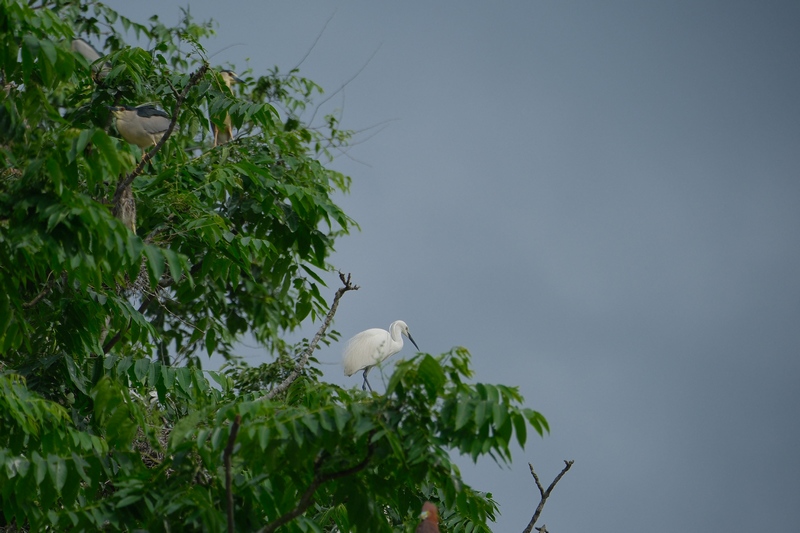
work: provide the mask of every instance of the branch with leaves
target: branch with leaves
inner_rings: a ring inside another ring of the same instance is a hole
[[[305,512],[314,502],[314,493],[324,483],[355,474],[363,469],[368,465],[374,451],[374,443],[371,443],[368,448],[367,453],[363,460],[352,466],[343,470],[325,474],[321,472],[326,455],[323,451],[315,462],[314,466],[315,470],[315,475],[313,480],[308,486],[298,501],[297,505],[290,511],[284,514],[274,521],[269,523],[260,530],[259,533],[271,533],[281,526],[296,518]],[[374,435],[373,431],[370,436]]]
[[[131,185],[135,178],[141,174],[147,162],[151,160],[166,142],[171,135],[177,122],[180,110],[189,92],[202,78],[209,69],[209,64],[205,61],[198,70],[192,74],[182,92],[177,96],[175,105],[169,125],[166,131],[157,143],[144,155],[142,159],[133,170],[124,179],[120,179],[115,192],[113,204],[117,210],[121,201],[124,190]]]
[[[530,428],[543,436],[549,429],[543,415],[526,407],[517,387],[475,382],[465,347],[439,355],[420,354],[398,361],[383,396],[326,382],[311,364],[320,345],[338,338],[329,330],[343,294],[359,288],[344,273],[332,303],[321,292],[335,244],[357,226],[335,200],[350,189],[351,178],[326,166],[325,159],[349,145],[353,133],[340,127],[338,113],[312,125],[321,87],[294,70],[282,77],[276,68],[232,92],[214,82],[197,41],[213,36],[213,23],[195,23],[187,9],[176,28],[167,27],[155,17],[140,25],[98,2],[87,3],[36,0],[37,10],[20,1],[7,13],[13,32],[0,32],[0,66],[6,94],[1,145],[15,168],[0,172],[0,316],[0,505],[3,525],[35,531],[224,530],[395,531],[414,520],[424,498],[439,504],[447,531],[487,531],[499,508],[489,496],[467,485],[450,459],[453,452],[510,463],[514,441],[524,447]],[[162,125],[170,129],[134,164],[131,148],[108,134],[108,104],[158,100],[172,116]],[[203,370],[200,351],[236,359],[237,342],[249,331],[277,361],[253,387],[245,364],[228,371]],[[79,37],[100,46],[111,69],[102,85],[70,45]],[[191,158],[197,146],[208,147],[207,126],[227,115],[240,127],[236,141]],[[299,328],[309,316],[319,328],[309,345],[292,352],[283,335]],[[125,32],[151,42],[147,50],[126,44]],[[166,355],[173,348],[192,364],[178,365]]]

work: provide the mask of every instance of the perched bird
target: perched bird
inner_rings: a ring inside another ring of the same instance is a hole
[[[171,121],[170,117],[163,111],[150,104],[144,104],[137,107],[125,106],[109,107],[116,120],[117,130],[127,142],[135,144],[144,150],[157,144],[167,130]]]
[[[230,115],[226,113],[223,123],[225,127],[221,130],[212,123],[212,127],[214,134],[214,146],[218,146],[227,143],[233,138],[232,127],[232,123]],[[220,74],[229,89],[235,83],[243,83],[243,80],[238,77],[232,70],[222,70]]]
[[[77,38],[72,40],[71,45],[71,49],[83,56],[90,65],[96,63],[103,55],[89,43],[83,39]],[[110,63],[106,62],[101,65],[94,65],[92,70],[96,82],[102,81],[107,76],[111,69]]]
[[[439,522],[437,507],[427,500],[423,505],[422,512],[420,515],[422,522],[416,528],[415,533],[439,533],[438,520]]]
[[[378,328],[369,329],[357,334],[348,341],[345,347],[343,355],[343,364],[345,375],[350,376],[356,372],[363,369],[364,383],[361,390],[372,389],[367,378],[369,372],[373,367],[389,357],[399,352],[403,346],[402,335],[406,335],[418,350],[419,349],[409,332],[409,328],[405,322],[399,320],[392,323],[388,331]]]
[[[135,198],[131,187],[130,185],[122,190],[119,201],[114,206],[112,209],[112,214],[119,219],[135,234],[136,232],[136,219],[137,215]]]

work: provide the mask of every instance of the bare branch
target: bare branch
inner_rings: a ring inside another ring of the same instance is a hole
[[[226,477],[227,517],[228,533],[234,533],[234,506],[232,488],[231,463],[231,458],[233,451],[235,440],[240,426],[241,416],[237,414],[231,426],[230,434],[227,445],[224,451],[224,464]]]
[[[351,274],[346,275],[339,271],[339,277],[343,284],[337,291],[330,309],[323,323],[315,336],[309,345],[303,352],[292,372],[281,383],[266,394],[265,399],[271,399],[285,391],[297,378],[329,326],[336,312],[340,298],[347,292],[353,290],[358,290],[359,286],[351,283]]]
[[[327,28],[332,19],[334,18],[336,12],[335,10],[326,21],[321,29],[318,33],[313,43],[300,60],[289,72],[296,71],[300,67],[314,49]]]
[[[535,481],[537,487],[540,493],[541,499],[533,515],[531,520],[527,526],[523,531],[523,533],[530,533],[534,528],[534,526],[540,515],[546,502],[556,485],[569,469],[573,466],[574,460],[565,461],[565,466],[559,474],[555,478],[546,490],[543,487],[536,473],[535,473],[533,465],[529,463],[530,471]],[[548,533],[545,524],[540,528],[535,528],[542,533]]]
[[[378,52],[382,45],[379,45],[373,52],[362,66],[347,80],[337,89],[325,98],[318,102],[313,112],[311,118],[306,122],[311,125],[320,107],[332,98],[337,94],[344,90],[346,86],[350,84],[353,80],[363,72]]]

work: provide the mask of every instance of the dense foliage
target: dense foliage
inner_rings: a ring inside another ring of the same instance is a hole
[[[322,278],[336,239],[355,226],[331,197],[349,189],[349,179],[324,165],[350,138],[331,114],[317,126],[302,119],[322,89],[296,72],[244,76],[246,83],[229,87],[208,61],[200,40],[214,36],[211,24],[193,22],[187,11],[179,27],[165,27],[155,16],[145,25],[127,19],[98,2],[0,0],[0,297],[0,527],[37,531],[230,530],[233,520],[237,531],[412,531],[422,500],[439,502],[445,531],[486,530],[497,509],[490,496],[466,487],[449,456],[454,452],[508,462],[513,438],[524,446],[529,425],[541,434],[548,428],[541,414],[524,408],[515,388],[470,383],[469,354],[461,348],[437,357],[423,354],[398,364],[384,395],[347,390],[320,381],[311,343],[292,348],[281,338],[308,317],[322,323],[321,342],[335,340],[323,319],[330,316]],[[108,106],[139,104],[153,102],[173,117],[174,129],[149,157],[117,136]],[[276,361],[255,369],[234,361],[225,372],[202,371],[200,363],[207,352],[235,360],[235,342],[249,331]],[[212,125],[222,128],[228,114],[238,132],[233,142],[213,147]],[[94,43],[105,57],[92,63],[71,48],[76,37]],[[132,36],[146,48],[125,44]]]

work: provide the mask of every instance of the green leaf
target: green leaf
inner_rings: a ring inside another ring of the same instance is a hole
[[[65,462],[62,458],[52,454],[49,454],[47,460],[47,467],[50,477],[54,484],[56,491],[60,493],[66,482],[67,476],[67,470]]]
[[[144,252],[147,258],[147,269],[149,276],[151,286],[156,286],[164,273],[164,255],[158,247],[150,244],[145,244],[144,248]]]
[[[205,341],[206,347],[209,358],[213,355],[216,349],[217,344],[216,337],[216,332],[214,329],[210,329],[206,332]]]
[[[497,402],[491,403],[492,407],[492,417],[493,423],[495,427],[499,427],[504,426],[507,420],[508,415],[507,406],[501,403]]]
[[[51,41],[47,40],[40,40],[39,44],[43,53],[42,57],[46,58],[49,63],[53,66],[57,63],[58,55],[56,49],[54,45]]]
[[[320,425],[318,419],[313,415],[305,415],[302,420],[303,424],[307,427],[314,436],[319,436],[320,432]]]
[[[179,387],[187,394],[191,394],[191,376],[190,369],[186,368],[181,368],[176,370],[176,375]]]
[[[84,150],[89,141],[90,137],[92,136],[93,130],[89,129],[85,129],[87,130],[82,130],[77,138],[73,143],[72,148],[68,154],[68,160],[70,163],[74,162],[78,155],[83,153]]]
[[[531,409],[526,408],[523,409],[523,413],[527,420],[534,428],[540,436],[544,436],[544,432],[550,432],[549,424],[548,423],[544,416],[540,413]]]
[[[44,479],[47,472],[47,465],[45,460],[37,453],[39,452],[34,451],[31,457],[34,466],[35,478],[37,485],[41,485]]]
[[[130,401],[124,398],[119,386],[106,376],[101,379],[92,390],[91,393],[95,408],[95,421],[104,431],[107,440],[112,447],[121,448],[127,447],[132,440],[138,427],[133,418]]]
[[[173,251],[168,249],[164,249],[163,252],[164,257],[165,257],[170,270],[170,274],[173,280],[179,281],[181,278],[183,270],[182,263],[182,258],[178,254]]]
[[[523,415],[518,413],[513,414],[512,419],[517,437],[518,442],[521,448],[524,448],[526,442],[527,436],[527,423],[526,419]]]
[[[88,462],[80,456],[73,452],[72,451],[71,455],[74,466],[77,473],[83,481],[89,485],[92,485],[92,478],[88,475],[86,471],[89,466]]]
[[[115,145],[109,136],[102,129],[92,129],[92,143],[102,156],[108,166],[108,172],[112,175],[118,175],[121,171],[121,163],[120,156]]]
[[[446,382],[446,376],[441,366],[437,360],[429,355],[425,355],[422,360],[419,366],[419,377],[427,391],[429,396],[437,397],[443,389]]]
[[[64,361],[71,381],[83,394],[87,394],[87,380],[77,367],[73,358],[68,355],[64,355]]]
[[[138,382],[143,383],[145,377],[148,373],[152,362],[148,359],[138,359],[134,364],[133,368],[133,372],[135,377]]]
[[[455,431],[457,431],[465,426],[470,420],[472,416],[474,407],[472,403],[464,397],[457,403],[456,410]]]
[[[484,423],[487,419],[488,409],[489,409],[487,401],[480,401],[476,403],[474,414],[474,419],[476,426],[480,429]]]

